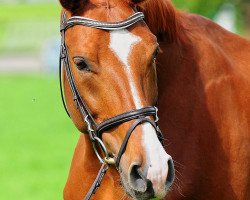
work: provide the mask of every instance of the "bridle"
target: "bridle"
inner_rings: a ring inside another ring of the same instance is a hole
[[[99,124],[96,123],[95,120],[87,106],[80,93],[75,82],[73,74],[71,69],[70,62],[67,45],[66,46],[65,35],[66,30],[75,25],[80,25],[104,30],[109,31],[125,29],[131,26],[144,18],[143,13],[139,12],[134,13],[132,16],[123,21],[111,23],[99,21],[83,17],[78,16],[74,16],[68,19],[65,12],[62,13],[60,30],[61,34],[61,42],[60,61],[59,66],[60,88],[62,100],[65,109],[70,118],[70,116],[65,101],[64,95],[62,87],[62,68],[64,69],[66,76],[76,107],[80,112],[83,119],[86,124],[88,134],[92,142],[94,151],[97,157],[101,161],[102,165],[95,180],[86,196],[85,195],[84,200],[87,200],[91,198],[92,194],[94,194],[99,187],[104,176],[110,165],[115,165],[119,171],[119,166],[120,160],[124,152],[125,152],[128,141],[132,133],[137,126],[146,122],[151,124],[155,129],[159,139],[162,143],[162,135],[157,123],[158,119],[157,113],[158,109],[152,106],[142,108],[129,111],[108,119],[104,121]],[[128,130],[118,153],[115,158],[110,156],[102,140],[102,133],[113,128],[118,126],[123,123],[127,122],[132,120],[136,120],[134,122]],[[104,158],[98,153],[98,148],[102,150],[105,156]],[[153,121],[148,117],[153,116],[155,121]]]

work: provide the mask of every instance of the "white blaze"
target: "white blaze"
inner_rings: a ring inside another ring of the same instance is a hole
[[[164,196],[165,194],[165,183],[168,172],[168,165],[167,163],[170,156],[166,153],[158,139],[155,131],[151,124],[147,123],[142,125],[143,133],[143,145],[145,149],[147,157],[147,163],[148,171],[147,178],[152,181],[154,189],[156,194]],[[128,76],[131,93],[134,99],[134,104],[135,102],[136,109],[142,108],[143,106],[139,97],[138,91],[136,89],[135,82],[133,78],[133,75],[131,67],[129,64],[129,57],[131,53],[133,46],[141,41],[141,38],[133,34],[126,30],[120,30],[116,31],[110,31],[110,43],[109,48],[114,52],[117,57],[121,62]]]
[[[137,91],[135,86],[135,82],[133,79],[131,68],[129,65],[129,56],[133,46],[141,41],[141,38],[131,33],[125,29],[121,30],[113,31],[110,32],[110,43],[109,48],[113,51],[124,66],[129,79],[129,83],[132,95],[134,98],[134,102],[137,109],[142,108],[141,102],[139,98],[138,91]]]
[[[142,125],[143,131],[144,132],[143,137],[143,143],[146,151],[147,159],[148,172],[147,173],[147,179],[151,180],[154,190],[157,195],[158,198],[162,198],[166,195],[165,186],[166,181],[169,170],[168,167],[168,161],[171,157],[166,153],[159,140],[157,137],[155,129],[153,128],[151,124],[147,123]]]

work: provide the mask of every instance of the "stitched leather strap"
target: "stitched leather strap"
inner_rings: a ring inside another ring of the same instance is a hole
[[[123,154],[125,152],[128,141],[132,133],[138,125],[142,124],[146,122],[150,123],[154,128],[157,132],[157,127],[155,123],[156,122],[151,121],[149,118],[143,117],[141,118],[140,118],[134,122],[127,132],[127,133],[124,139],[119,151],[117,155],[116,162],[116,167],[118,170],[120,162],[120,161]]]
[[[141,116],[155,116],[156,114],[156,108],[151,106],[149,107],[147,107],[135,110],[130,111],[116,116],[108,119],[104,121],[97,126],[97,134],[101,139],[101,134],[105,131],[117,126],[125,122],[133,120],[138,118]]]
[[[116,22],[103,22],[79,16],[73,16],[63,23],[62,23],[60,28],[62,32],[62,30],[66,30],[71,27],[77,25],[81,25],[94,28],[105,30],[111,30],[109,31],[115,30],[119,30],[127,28],[131,26],[144,18],[144,14],[141,12],[137,12],[125,20],[124,21]]]
[[[106,173],[108,169],[108,165],[107,165],[104,163],[103,163],[94,182],[93,183],[87,194],[83,199],[84,200],[89,200],[93,194],[95,194],[98,188],[99,188],[104,176]]]

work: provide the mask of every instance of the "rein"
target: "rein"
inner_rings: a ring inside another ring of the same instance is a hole
[[[84,198],[84,200],[89,200],[93,194],[95,194],[97,190],[100,186],[102,180],[110,165],[115,165],[118,171],[121,158],[126,149],[127,144],[130,137],[132,133],[138,125],[145,123],[150,123],[155,129],[159,139],[162,142],[163,137],[157,123],[158,119],[157,113],[158,109],[152,106],[142,108],[123,113],[114,117],[108,119],[104,121],[99,124],[96,123],[94,118],[91,113],[81,95],[76,85],[75,81],[70,64],[68,50],[65,39],[65,34],[66,30],[76,25],[81,25],[104,30],[109,31],[125,29],[131,26],[144,18],[143,13],[139,12],[135,13],[124,21],[110,23],[106,22],[103,22],[83,17],[77,16],[72,17],[68,19],[66,18],[66,14],[64,11],[62,14],[60,30],[61,34],[61,44],[60,57],[59,68],[60,90],[63,104],[66,111],[70,118],[70,115],[65,102],[64,93],[62,87],[62,73],[64,68],[66,74],[66,78],[70,87],[71,93],[72,93],[76,108],[80,111],[82,118],[87,126],[87,131],[91,141],[93,145],[93,149],[97,157],[102,164],[97,176],[88,193]],[[116,157],[110,157],[106,147],[102,140],[102,133],[113,128],[118,126],[123,123],[127,122],[133,120],[135,120],[127,132],[119,151]],[[99,154],[97,144],[105,156],[104,158]],[[153,121],[147,117],[152,116],[154,117],[154,121]]]

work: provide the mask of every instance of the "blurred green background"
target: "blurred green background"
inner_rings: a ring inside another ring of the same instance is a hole
[[[59,29],[60,6],[56,0],[5,0],[0,0],[0,189],[0,199],[8,200],[12,199],[29,200],[57,200],[62,199],[62,192],[67,176],[72,156],[79,134],[76,130],[64,111],[60,100],[57,72],[59,45],[60,38]],[[222,24],[230,30],[249,37],[250,29],[250,0],[237,0],[233,1],[219,0],[208,1],[204,0],[174,0],[175,5],[179,8],[204,15]]]

